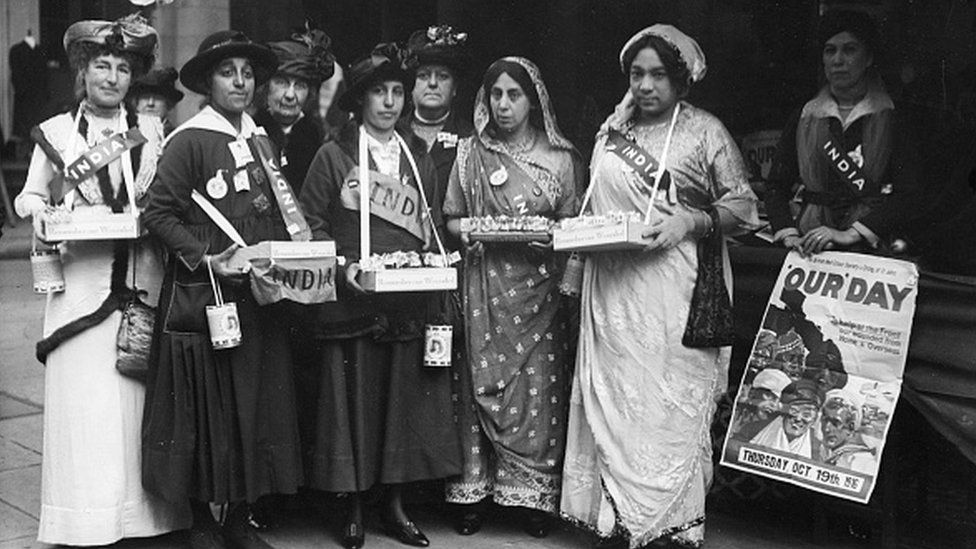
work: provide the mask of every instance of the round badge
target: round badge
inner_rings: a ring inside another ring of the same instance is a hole
[[[227,194],[228,186],[221,173],[219,171],[216,175],[207,181],[206,188],[208,195],[213,199],[218,200],[222,198]]]
[[[490,184],[494,186],[500,186],[507,182],[508,178],[508,174],[506,169],[503,165],[497,170],[490,174],[489,180]]]

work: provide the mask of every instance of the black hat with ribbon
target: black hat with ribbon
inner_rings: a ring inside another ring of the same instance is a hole
[[[370,86],[376,83],[391,80],[400,81],[408,90],[414,82],[405,67],[406,52],[397,43],[382,43],[375,46],[371,54],[358,60],[352,65],[347,73],[348,89],[338,98],[338,104],[341,109],[351,112],[355,111],[359,108],[358,101]]]
[[[170,67],[152,70],[145,75],[135,80],[129,88],[129,97],[136,98],[141,94],[152,93],[157,94],[167,99],[170,103],[175,104],[179,102],[185,95],[175,87],[175,83],[178,77],[177,69]]]
[[[470,55],[466,43],[468,37],[467,33],[455,32],[451,26],[442,25],[428,27],[427,29],[414,32],[410,37],[407,44],[408,54],[408,67],[413,70],[424,65],[444,65],[457,74],[463,74],[470,63]]]
[[[278,61],[276,74],[300,78],[308,82],[313,87],[332,76],[335,70],[334,63],[335,59],[331,51],[331,40],[325,32],[317,29],[311,29],[307,23],[305,29],[302,33],[295,33],[287,40],[268,43],[269,46],[276,56]]]
[[[180,81],[187,89],[205,95],[209,93],[208,77],[214,66],[222,60],[233,57],[247,58],[251,63],[255,76],[256,85],[264,84],[274,73],[277,66],[277,59],[274,53],[266,46],[253,42],[243,32],[232,30],[224,30],[211,34],[202,41],[195,56],[185,63],[180,71]]]

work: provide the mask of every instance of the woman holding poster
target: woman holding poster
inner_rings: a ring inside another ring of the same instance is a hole
[[[859,245],[879,246],[879,234],[893,224],[892,219],[872,219],[871,213],[888,195],[907,192],[915,183],[916,153],[899,127],[894,104],[877,72],[875,55],[879,40],[877,29],[869,16],[863,12],[836,10],[827,13],[819,23],[825,83],[818,95],[806,103],[785,129],[769,175],[769,186],[765,200],[776,243],[807,254]],[[799,213],[794,222],[789,203],[797,198],[800,203]]]
[[[728,131],[714,116],[681,100],[692,85],[705,75],[705,58],[696,41],[672,26],[655,25],[639,32],[626,43],[620,54],[621,69],[629,76],[629,91],[601,131],[592,159],[592,213],[645,212],[653,186],[615,152],[622,139],[641,148],[660,162],[667,146],[666,170],[653,205],[653,223],[644,235],[648,242],[646,251],[604,252],[588,257],[584,274],[579,348],[572,393],[561,505],[563,515],[600,535],[602,545],[640,547],[655,540],[698,546],[703,544],[705,497],[712,476],[710,429],[716,398],[726,390],[730,347],[688,347],[682,343],[699,268],[698,241],[712,231],[731,234],[758,227],[755,201],[742,159]],[[729,273],[728,259],[722,257],[724,272]],[[731,277],[725,276],[726,289],[731,289]]]

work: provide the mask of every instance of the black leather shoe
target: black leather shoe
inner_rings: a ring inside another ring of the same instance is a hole
[[[383,525],[388,535],[395,538],[404,544],[419,547],[425,547],[429,546],[429,540],[417,526],[411,521],[402,522],[386,516],[383,521]]]
[[[458,534],[466,536],[475,534],[481,529],[483,522],[483,517],[480,513],[473,511],[469,511],[460,516],[456,522],[455,527]]]
[[[540,538],[544,538],[549,535],[551,528],[551,522],[549,516],[539,511],[530,511],[524,526],[525,531],[532,537]]]
[[[258,507],[251,506],[246,517],[246,523],[252,528],[259,531],[267,531],[276,529],[280,526],[280,522],[276,512],[265,506]]]
[[[273,549],[269,544],[259,537],[256,530],[249,525],[246,520],[246,516],[243,515],[239,516],[233,516],[229,517],[223,528],[223,532],[228,548],[233,549]]]
[[[343,530],[342,546],[348,549],[359,549],[363,547],[365,534],[363,526],[360,522],[352,521],[346,524]]]
[[[619,533],[610,537],[604,538],[599,538],[594,545],[594,549],[625,549],[628,547],[627,538]]]
[[[189,549],[226,549],[226,544],[220,529],[216,524],[212,524],[201,527],[192,527],[189,531],[187,542]]]

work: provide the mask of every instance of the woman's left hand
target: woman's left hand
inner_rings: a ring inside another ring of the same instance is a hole
[[[537,241],[533,240],[528,242],[528,246],[533,249],[540,251],[550,251],[554,248],[551,237],[549,240],[543,241]]]
[[[669,250],[685,239],[694,228],[694,220],[690,212],[676,210],[666,206],[662,206],[669,215],[659,218],[652,222],[649,228],[644,230],[641,236],[645,239],[651,239],[646,246],[646,251]]]
[[[801,254],[807,256],[819,253],[837,247],[846,247],[855,244],[860,238],[857,232],[852,230],[842,231],[825,226],[820,226],[813,229],[804,235],[800,242],[799,250]]]

